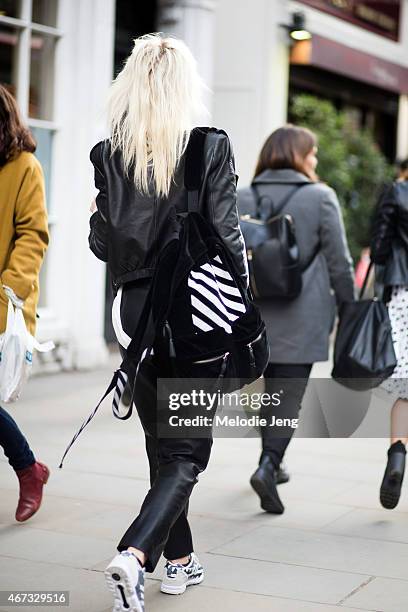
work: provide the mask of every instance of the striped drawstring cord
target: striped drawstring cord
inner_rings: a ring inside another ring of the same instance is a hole
[[[64,453],[60,463],[59,468],[62,469],[65,458],[71,448],[79,436],[91,421],[94,417],[104,399],[114,390],[112,389],[117,389],[117,385],[119,378],[119,376],[124,374],[124,372],[120,370],[116,370],[114,374],[112,379],[106,391],[101,399],[93,411],[83,423],[67,447]],[[119,396],[119,402],[123,389],[122,391]],[[123,380],[121,376],[121,385]],[[115,393],[116,396],[116,390]]]
[[[90,415],[83,423],[67,447],[63,455],[59,468],[63,468],[63,463],[67,454],[79,436],[91,421],[94,417],[104,399],[114,390],[114,394],[112,404],[112,411],[115,417],[121,420],[126,420],[131,417],[133,409],[133,401],[135,382],[133,383],[131,402],[127,411],[123,416],[120,413],[119,407],[121,398],[127,383],[130,378],[136,381],[137,374],[141,363],[147,352],[151,352],[151,347],[145,349],[140,360],[137,364],[134,376],[127,374],[122,368],[115,371],[112,379],[107,389],[97,405]]]
[[[120,415],[119,407],[121,398],[127,383],[128,379],[127,374],[123,371],[119,369],[117,372],[118,377],[117,380],[114,394],[112,404],[112,410],[115,417]]]

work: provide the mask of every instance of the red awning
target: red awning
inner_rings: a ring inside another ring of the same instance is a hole
[[[295,43],[291,53],[291,64],[309,65],[346,76],[399,94],[408,94],[408,68],[382,59],[370,54],[352,48],[314,34],[312,40]]]

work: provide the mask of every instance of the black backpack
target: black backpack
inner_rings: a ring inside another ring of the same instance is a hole
[[[136,377],[141,362],[146,355],[154,354],[162,378],[202,378],[214,380],[214,386],[222,392],[231,392],[258,379],[263,373],[270,358],[265,326],[248,290],[244,287],[234,261],[212,224],[199,213],[199,189],[201,185],[205,139],[209,128],[196,128],[191,134],[186,153],[184,181],[188,196],[187,212],[178,214],[179,234],[162,250],[138,324],[120,368],[116,371],[108,388],[94,411],[83,424],[65,452],[63,459],[78,436],[94,416],[104,398],[114,390],[112,409],[117,418],[127,420],[132,414]],[[134,381],[129,410],[122,416],[119,410],[120,399],[128,380]]]
[[[295,186],[276,208],[268,196],[260,196],[255,185],[251,185],[256,207],[256,216],[252,218],[250,214],[241,215],[240,224],[247,250],[251,287],[255,298],[277,298],[294,299],[299,295],[302,289],[302,270],[299,260],[299,250],[296,238],[295,224],[291,214],[280,214],[298,190],[310,183],[306,183]],[[267,210],[272,212],[265,219],[262,209],[262,202],[267,201]]]

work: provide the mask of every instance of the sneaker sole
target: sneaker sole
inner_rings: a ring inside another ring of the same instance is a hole
[[[114,596],[114,605],[113,612],[143,612],[143,608],[136,595],[135,589],[128,575],[121,566],[112,566],[104,572],[105,577],[108,588]]]
[[[185,584],[178,586],[162,584],[160,589],[162,593],[174,595],[178,595],[183,594],[188,586],[200,584],[204,579],[204,572],[201,575],[194,578],[189,579]]]
[[[278,502],[271,499],[269,492],[266,487],[263,481],[255,476],[252,476],[250,480],[251,485],[256,494],[260,497],[261,503],[261,508],[265,511],[269,513],[278,514],[284,514],[284,508],[278,508],[277,506]]]

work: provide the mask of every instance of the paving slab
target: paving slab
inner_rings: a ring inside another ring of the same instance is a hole
[[[110,503],[124,505],[134,507],[138,507],[146,494],[149,488],[147,480],[143,479],[120,477],[113,477],[110,475],[87,473],[88,472],[72,472],[67,470],[59,473],[55,473],[46,486],[46,492],[54,496],[59,496],[78,500],[78,499],[95,501],[103,503]]]
[[[34,562],[45,561],[63,566],[86,569],[91,567],[101,560],[111,556],[115,548],[116,541],[62,533],[31,528],[28,524],[17,524],[0,528],[0,554],[1,562],[13,565],[16,559],[23,559]]]
[[[28,606],[17,606],[10,608],[2,607],[7,612],[15,611],[30,612],[44,610],[51,612],[86,612],[103,610],[109,606],[112,611],[111,597],[104,584],[104,578],[102,573],[76,568],[61,565],[57,563],[40,561],[33,562],[29,560],[12,558],[0,558],[0,570],[1,590],[29,590],[41,591],[66,590],[70,592],[70,607],[49,608]]]
[[[375,487],[371,484],[363,483],[355,484],[347,490],[340,492],[332,498],[332,502],[362,508],[376,510],[381,509],[379,498],[380,480]],[[397,508],[391,512],[395,513],[408,513],[408,489],[405,485],[402,490],[400,501]]]
[[[262,525],[257,529],[213,550],[217,554],[285,563],[300,565],[317,568],[325,568],[343,572],[350,572],[402,579],[408,580],[408,545],[403,543],[387,542],[371,539],[347,537],[296,529],[287,529]]]
[[[206,570],[206,586],[227,590],[234,591],[320,603],[336,604],[371,577],[365,575],[318,569],[296,565],[288,565],[283,562],[273,563],[247,558],[226,557],[216,554],[202,554],[200,559]],[[161,570],[155,574],[156,578],[161,578]]]
[[[324,532],[328,533],[347,536],[357,538],[365,538],[403,543],[408,544],[408,512],[395,512],[384,509],[372,510],[355,508],[320,529]]]
[[[344,605],[354,607],[364,610],[374,610],[380,612],[406,612],[408,609],[408,582],[404,581],[378,578],[376,578],[367,584],[364,588],[360,589],[345,600]]]
[[[324,604],[305,602],[299,600],[295,601],[276,597],[258,595],[207,587],[203,584],[197,587],[190,587],[181,598],[160,594],[159,587],[153,588],[149,586],[146,592],[149,612],[180,612],[180,610],[194,610],[194,612],[207,612],[211,610],[215,612],[247,612],[254,609],[258,612],[353,612],[357,608],[341,607]],[[102,612],[112,612],[110,607]]]

